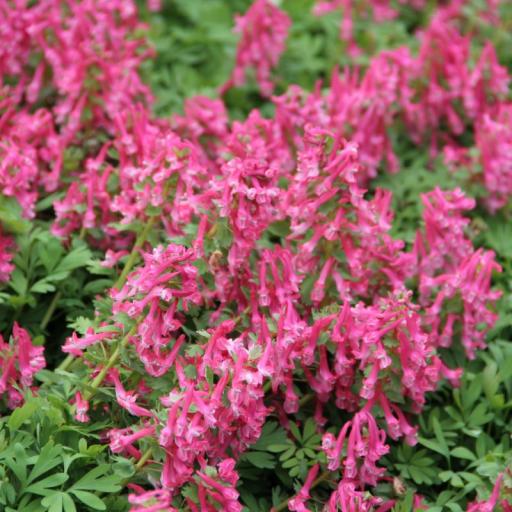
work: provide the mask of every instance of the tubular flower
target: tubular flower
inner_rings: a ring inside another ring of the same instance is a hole
[[[22,404],[23,398],[18,388],[30,389],[33,384],[35,374],[46,366],[43,346],[35,346],[32,342],[29,333],[15,322],[14,324],[10,344],[6,343],[0,335],[0,366],[1,370],[0,379],[0,396],[7,395],[7,404],[12,409]]]

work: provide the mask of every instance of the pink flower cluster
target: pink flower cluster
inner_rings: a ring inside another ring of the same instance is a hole
[[[208,205],[205,192],[207,173],[197,149],[189,142],[183,140],[164,123],[150,120],[147,111],[140,105],[116,116],[111,140],[102,147],[96,156],[87,159],[79,181],[74,181],[68,189],[63,199],[55,202],[56,219],[53,228],[54,233],[64,237],[83,229],[92,234],[90,241],[109,251],[109,264],[115,264],[133,244],[133,236],[122,227],[136,221],[146,221],[154,209],[164,209],[162,214],[168,234],[181,233],[181,227],[191,222],[192,216]],[[107,154],[113,150],[118,158],[115,166]]]
[[[286,133],[298,144],[300,135],[308,124],[324,127],[360,145],[361,160],[366,170],[360,178],[364,184],[383,167],[394,173],[398,168],[398,160],[393,151],[388,132],[390,128],[402,124],[406,125],[408,136],[416,143],[429,142],[433,157],[443,151],[455,168],[471,161],[467,148],[459,146],[458,138],[466,129],[473,133],[480,156],[470,167],[482,167],[481,175],[476,177],[487,190],[489,209],[495,210],[505,205],[510,195],[510,167],[508,146],[510,110],[506,101],[510,79],[507,69],[499,64],[494,47],[488,41],[473,65],[470,51],[471,35],[461,35],[457,23],[462,15],[462,6],[440,9],[423,32],[419,33],[420,45],[418,56],[413,56],[408,48],[398,48],[374,56],[364,74],[357,70],[347,69],[340,76],[335,69],[327,95],[319,87],[312,93],[306,93],[294,85],[282,96],[273,99],[276,106],[276,116]]]
[[[122,313],[129,319],[125,360],[120,370],[109,370],[105,383],[113,383],[118,405],[140,420],[126,429],[109,432],[111,450],[140,458],[138,443],[157,443],[165,452],[160,485],[174,496],[181,490],[204,479],[198,472],[202,464],[213,466],[244,451],[257,440],[267,416],[274,410],[283,420],[300,409],[295,378],[301,374],[314,394],[317,424],[324,426],[323,407],[328,402],[353,415],[336,436],[326,431],[322,440],[331,472],[344,467],[340,490],[333,493],[332,504],[338,503],[347,489],[353,489],[355,504],[359,492],[378,483],[384,473],[378,462],[387,451],[386,437],[417,442],[411,414],[420,412],[427,394],[445,377],[456,386],[461,371],[445,367],[435,350],[452,342],[456,326],[470,358],[483,343],[483,334],[496,320],[491,308],[498,295],[490,289],[491,272],[498,269],[491,254],[475,250],[464,232],[467,222],[461,215],[474,204],[459,191],[445,192],[437,189],[425,197],[425,228],[419,230],[413,252],[405,252],[405,244],[389,236],[392,219],[389,193],[380,190],[369,200],[358,184],[360,166],[357,146],[320,131],[308,128],[293,170],[283,168],[284,154],[272,152],[272,145],[256,159],[250,150],[272,140],[273,132],[248,130],[255,120],[263,127],[267,122],[252,116],[246,126],[234,125],[235,134],[244,128],[244,141],[231,158],[211,167],[218,183],[208,191],[211,210],[208,217],[200,216],[193,249],[172,244],[142,253],[144,263],[129,275],[123,288],[112,291],[112,328],[118,328]],[[185,326],[193,313],[190,307],[209,305],[212,323],[235,302],[242,313],[237,319],[225,320],[198,337],[193,346]],[[66,342],[66,350],[78,353],[94,342],[115,340],[114,331],[103,328],[79,338],[74,335]],[[231,245],[224,254],[213,246],[206,235],[224,218],[231,229]],[[275,221],[289,224],[284,246],[258,247],[259,240]],[[216,495],[210,481],[204,499],[209,507],[239,510],[234,490]],[[162,388],[152,379],[169,375],[172,368],[177,380],[150,410],[145,397]],[[405,279],[414,277],[419,281],[420,303],[415,305]],[[141,362],[144,368],[143,379],[130,391],[130,374]],[[196,269],[205,265],[216,286],[211,290]],[[458,295],[463,303],[445,313],[445,302]],[[274,398],[271,409],[266,402],[266,381]],[[303,294],[307,276],[311,277],[309,293]],[[278,177],[287,179],[286,189],[280,189]],[[184,174],[197,170],[185,167]],[[241,217],[251,223],[240,225]]]
[[[389,0],[316,0],[313,10],[314,14],[320,16],[339,10],[342,14],[342,20],[340,26],[339,38],[347,44],[347,50],[352,56],[359,55],[361,51],[356,42],[354,33],[355,24],[362,20],[367,24],[371,18],[371,22],[382,23],[396,18],[402,6],[407,6],[419,11],[425,8],[425,0],[399,0],[398,4]],[[465,0],[450,0],[438,6],[434,16],[441,18],[463,18],[465,14],[464,9],[469,2]],[[485,4],[485,8],[481,7],[480,17],[494,23],[499,22],[499,7],[503,0],[491,0]]]
[[[139,357],[149,375],[159,377],[163,375],[171,368],[184,341],[184,336],[178,336],[172,347],[169,347],[172,334],[180,330],[182,323],[178,307],[186,313],[190,304],[201,304],[201,297],[196,282],[197,268],[191,264],[194,254],[192,250],[187,250],[180,246],[170,245],[165,249],[160,246],[154,249],[151,254],[144,254],[144,265],[130,275],[124,287],[120,291],[113,290],[111,295],[114,301],[112,309],[114,314],[124,313],[132,319],[136,319],[144,313],[144,320],[138,323],[137,332],[129,339],[135,346]]]
[[[15,322],[13,327],[13,331],[10,343],[6,343],[0,334],[0,397],[6,394],[8,406],[13,409],[23,403],[23,393],[28,389],[32,389],[32,386],[35,374],[46,366],[44,355],[44,347],[40,346],[35,346],[32,342],[29,333]]]
[[[512,194],[512,105],[508,103],[500,103],[491,111],[485,113],[480,123],[476,125],[475,136],[476,143],[479,153],[475,166],[480,164],[485,187],[488,192],[487,206],[493,212],[505,206]]]
[[[142,39],[133,38],[135,30],[141,28],[134,3],[130,0],[112,1],[88,0],[84,2],[71,2],[65,5],[57,0],[33,2],[1,0],[0,5],[0,37],[4,43],[0,49],[0,79],[4,85],[0,91],[0,186],[3,194],[17,199],[27,217],[32,217],[39,186],[50,192],[61,186],[59,178],[65,164],[67,152],[83,143],[88,130],[110,133],[117,113],[128,108],[136,101],[151,102],[151,94],[137,73],[138,65],[150,54]]]
[[[425,207],[424,217],[425,225],[425,232],[417,236],[415,250],[420,271],[419,289],[420,293],[420,302],[426,309],[426,321],[435,335],[438,346],[448,347],[452,341],[454,324],[462,320],[463,327],[461,340],[469,358],[474,358],[476,349],[485,347],[485,334],[497,319],[496,315],[485,307],[485,303],[496,301],[500,296],[499,292],[491,290],[491,277],[493,271],[501,271],[492,251],[474,251],[471,241],[464,235],[464,227],[468,221],[461,217],[461,212],[474,208],[474,200],[465,197],[460,189],[444,193],[438,188],[422,197]],[[442,313],[444,302],[460,301],[462,305],[460,312]]]
[[[288,16],[270,0],[255,0],[244,16],[236,16],[236,26],[235,31],[241,35],[237,50],[235,67],[231,77],[221,89],[221,94],[234,86],[242,86],[245,82],[246,74],[249,69],[253,70],[262,95],[270,96],[274,88],[274,84],[270,78],[271,70],[275,68],[283,51],[291,22]]]

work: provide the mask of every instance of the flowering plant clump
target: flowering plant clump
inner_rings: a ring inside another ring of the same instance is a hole
[[[435,3],[372,1],[295,2],[210,0],[186,3],[40,0],[32,2],[0,0],[0,245],[0,508],[8,512],[106,510],[133,512],[198,511],[501,511],[512,511],[511,385],[512,332],[510,215],[512,172],[509,66],[502,49],[512,15],[505,2],[492,2],[485,11],[476,0]],[[175,52],[184,81],[197,71],[197,94],[179,98],[183,109],[160,118],[151,87],[167,69],[151,67],[164,51]],[[191,45],[226,44],[233,70],[210,87]],[[323,49],[308,60],[293,58],[302,44]],[[236,42],[225,33],[224,20],[243,7],[234,18]],[[376,27],[375,37],[361,32],[361,22]],[[389,26],[405,37],[390,42]]]

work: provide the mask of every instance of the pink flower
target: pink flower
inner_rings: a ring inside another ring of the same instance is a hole
[[[488,500],[483,501],[475,502],[469,505],[466,512],[492,512],[497,508],[495,508],[498,503],[500,492],[501,485],[503,480],[503,474],[500,474],[497,479],[492,492]]]
[[[75,400],[76,412],[75,416],[76,420],[83,423],[87,423],[90,419],[88,415],[89,407],[89,402],[82,397],[81,393],[77,391],[75,395]]]
[[[33,345],[29,333],[15,322],[13,328],[12,336],[9,344],[5,343],[0,335],[0,396],[7,393],[7,402],[9,407],[13,409],[22,404],[23,398],[18,388],[30,388],[33,384],[35,374],[46,366],[46,362],[44,356],[44,347]]]
[[[116,399],[119,405],[133,415],[140,417],[153,417],[153,413],[146,409],[136,404],[137,397],[138,395],[133,391],[126,391],[120,380],[119,373],[117,370],[111,370],[109,374],[110,378],[114,383],[115,387]]]
[[[13,255],[12,249],[14,245],[12,238],[4,234],[0,228],[0,282],[8,281],[10,274],[14,270],[14,266],[11,262]]]
[[[234,86],[242,86],[245,82],[245,75],[248,69],[254,69],[261,93],[265,96],[270,96],[274,88],[270,75],[271,70],[276,66],[283,51],[291,21],[287,15],[268,0],[255,0],[245,15],[236,17],[236,31],[242,35],[237,49],[236,62],[235,68],[231,77],[221,90],[221,94]]]
[[[133,432],[132,429],[125,429],[121,430],[117,429],[111,429],[107,434],[110,440],[110,448],[113,453],[121,453],[125,452],[134,457],[140,458],[140,452],[131,445],[137,441],[144,438],[153,436],[155,432],[155,426],[146,426],[137,431]]]
[[[459,190],[444,192],[437,188],[422,197],[425,207],[424,215],[425,233],[418,232],[415,245],[415,252],[418,259],[420,300],[426,309],[426,323],[437,346],[449,346],[455,322],[462,322],[462,342],[469,358],[474,358],[476,348],[484,348],[485,333],[495,324],[496,316],[491,308],[501,294],[491,289],[491,278],[493,271],[501,271],[500,267],[494,260],[494,252],[479,250],[475,251],[470,240],[465,236],[464,229],[469,221],[461,215],[463,211],[474,207],[474,201],[468,198]],[[444,303],[458,295],[462,303],[462,310],[450,313],[443,324],[440,313]]]
[[[17,322],[15,322],[13,328],[13,342],[17,345],[18,359],[18,365],[21,376],[21,384],[24,386],[29,386],[32,384],[34,375],[46,366],[46,362],[43,354],[44,350],[44,346],[34,346],[27,331],[19,326]]]
[[[495,108],[491,109],[483,114],[480,122],[475,124],[476,147],[480,150],[478,159],[483,171],[483,180],[489,196],[486,200],[488,208],[493,212],[506,205],[512,193],[512,105],[507,103],[501,103]]]
[[[372,496],[362,491],[358,491],[353,481],[342,479],[339,483],[337,489],[332,493],[327,506],[327,510],[330,512],[336,512],[340,510],[348,512],[372,512],[376,507],[382,503],[380,499]],[[393,505],[392,501],[389,508],[385,509],[376,508],[378,510],[389,510]]]
[[[128,276],[127,281],[121,290],[112,289],[111,294],[114,300],[113,313],[122,312],[138,321],[137,333],[130,340],[135,346],[140,359],[151,376],[162,376],[171,368],[184,341],[184,337],[173,334],[181,327],[182,314],[178,310],[178,305],[185,312],[191,304],[198,304],[202,301],[197,282],[197,268],[192,265],[194,258],[194,251],[172,244],[165,248],[160,245],[150,253],[143,253],[144,264]]]
[[[110,330],[95,333],[93,328],[89,327],[85,335],[78,337],[77,333],[73,332],[71,336],[66,339],[65,343],[62,347],[62,352],[69,353],[75,356],[79,356],[83,355],[83,350],[90,346],[102,341],[111,339],[118,335],[118,332]]]
[[[202,481],[202,486],[200,483],[200,489],[203,488],[206,494],[205,498],[210,497],[221,509],[227,512],[240,512],[243,508],[238,499],[239,495],[234,486],[221,481],[218,481],[214,478],[202,472],[198,472],[197,475]]]
[[[297,495],[293,498],[289,500],[288,505],[289,510],[297,512],[310,512],[308,508],[305,505],[306,501],[310,498],[309,494],[311,487],[317,476],[319,471],[319,465],[315,464],[309,471],[303,486]]]
[[[159,489],[151,491],[146,491],[138,486],[130,485],[134,488],[136,493],[128,495],[128,500],[131,505],[130,512],[177,512],[177,509],[171,506],[171,500],[172,496],[170,492],[163,489]]]

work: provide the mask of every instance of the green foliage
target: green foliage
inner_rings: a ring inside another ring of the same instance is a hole
[[[244,12],[251,3],[247,0],[190,0],[184,1],[168,0],[163,2],[162,12],[147,15],[151,22],[149,37],[157,53],[156,58],[146,62],[143,71],[157,98],[155,109],[157,113],[165,115],[182,109],[183,98],[198,95],[213,96],[216,89],[226,81],[233,65],[237,38],[232,31],[234,14]],[[142,9],[145,3],[141,2]]]
[[[64,281],[68,280],[73,271],[85,267],[91,259],[91,253],[83,241],[75,240],[69,249],[65,250],[61,241],[40,227],[34,227],[29,231],[20,234],[16,239],[17,251],[13,261],[15,268],[7,285],[7,289],[2,295],[1,299],[4,304],[17,312],[26,306],[34,308],[39,301],[39,296],[55,291]]]
[[[94,259],[94,253],[84,240],[77,236],[64,245],[63,240],[52,235],[49,229],[49,223],[39,221],[32,223],[20,218],[18,225],[8,220],[7,226],[18,226],[14,232],[16,247],[16,252],[12,262],[16,266],[8,283],[0,288],[0,332],[11,332],[13,322],[23,320],[23,326],[28,329],[39,343],[45,343],[45,337],[48,341],[47,359],[52,365],[54,360],[59,358],[57,347],[61,345],[64,339],[70,332],[64,319],[69,319],[69,323],[74,325],[79,319],[92,316],[94,297],[113,285],[112,270],[100,266],[98,261]],[[0,205],[9,205],[13,212],[19,211],[10,200]],[[53,325],[49,336],[49,322],[59,322]],[[0,210],[2,223],[6,219]]]
[[[270,421],[265,424],[261,437],[250,449],[239,458],[238,470],[244,483],[240,493],[244,503],[250,511],[265,511],[281,502],[287,493],[283,494],[283,489],[292,487],[299,489],[311,466],[318,462],[325,463],[325,455],[318,448],[321,443],[321,436],[318,432],[316,424],[313,418],[308,418],[302,426],[293,421],[289,423],[289,434],[274,421]],[[262,480],[269,482],[268,488],[262,488],[260,484]]]
[[[26,511],[73,512],[84,510],[110,510],[122,512],[127,510],[127,501],[121,492],[124,477],[117,469],[112,457],[107,456],[106,445],[98,443],[97,426],[72,428],[66,420],[66,406],[56,395],[45,398],[30,398],[9,417],[0,421],[0,508],[6,512]]]
[[[475,493],[485,495],[500,473],[511,467],[512,461],[511,437],[512,433],[511,418],[512,399],[510,377],[512,373],[510,366],[512,351],[511,343],[498,340],[466,370],[460,388],[440,391],[437,398],[438,404],[427,408],[420,418],[419,447],[411,447],[402,443],[394,447],[387,459],[388,468],[397,472],[407,487],[415,489],[426,497],[432,507],[428,510],[447,511],[462,511]],[[509,474],[505,479],[505,486],[512,490],[512,479]]]

